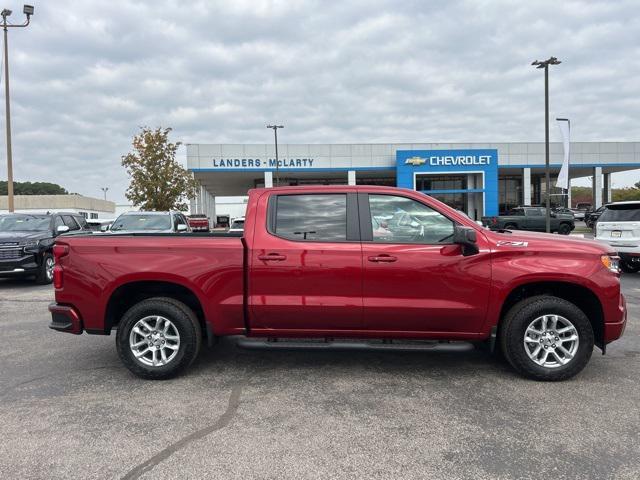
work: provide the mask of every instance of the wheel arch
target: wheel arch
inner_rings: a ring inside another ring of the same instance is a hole
[[[579,284],[569,282],[547,281],[537,281],[519,285],[514,287],[507,296],[503,302],[498,320],[498,331],[507,313],[514,305],[520,301],[533,296],[542,295],[549,295],[564,299],[572,303],[582,310],[589,320],[592,326],[594,335],[595,343],[601,350],[604,346],[604,313],[602,305],[596,294],[589,288]]]
[[[181,284],[169,281],[157,281],[139,280],[125,283],[117,287],[110,296],[105,309],[104,326],[105,334],[109,334],[112,328],[118,325],[120,320],[126,311],[134,305],[145,299],[156,297],[166,297],[174,299],[183,303],[191,309],[195,314],[204,331],[209,335],[209,329],[207,326],[206,318],[202,304],[197,295],[190,289]]]

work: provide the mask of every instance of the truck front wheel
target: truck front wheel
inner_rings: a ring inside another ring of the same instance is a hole
[[[138,302],[125,313],[119,324],[116,339],[117,351],[124,365],[137,376],[148,379],[165,379],[173,377],[189,366],[196,358],[202,342],[202,332],[196,316],[191,309],[181,302],[171,298],[155,297]]]
[[[509,362],[520,374],[536,380],[555,381],[568,379],[581,371],[587,364],[592,354],[594,343],[593,330],[588,318],[576,305],[558,297],[543,295],[526,299],[513,306],[506,315],[500,329],[500,339],[502,351]]]

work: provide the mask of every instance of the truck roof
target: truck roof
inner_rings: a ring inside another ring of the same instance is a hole
[[[303,192],[334,191],[359,191],[363,190],[368,191],[395,192],[400,191],[415,192],[415,190],[396,187],[366,185],[306,185],[302,186],[283,186],[263,188],[257,188],[249,190],[249,192],[260,192],[260,193],[268,191]]]

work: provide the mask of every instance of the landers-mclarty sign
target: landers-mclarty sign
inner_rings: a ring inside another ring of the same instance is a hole
[[[229,169],[257,169],[264,168],[262,169],[276,168],[276,160],[273,158],[268,159],[252,158],[213,158],[212,160],[214,168]],[[314,158],[284,158],[278,160],[277,164],[278,168],[312,168],[314,163]]]

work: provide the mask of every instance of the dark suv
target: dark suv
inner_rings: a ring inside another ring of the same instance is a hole
[[[10,214],[0,216],[0,278],[30,277],[35,277],[36,282],[40,284],[48,284],[52,282],[54,261],[52,253],[52,249],[55,237],[62,233],[86,230],[87,226],[86,220],[81,215],[69,213],[45,214]]]

